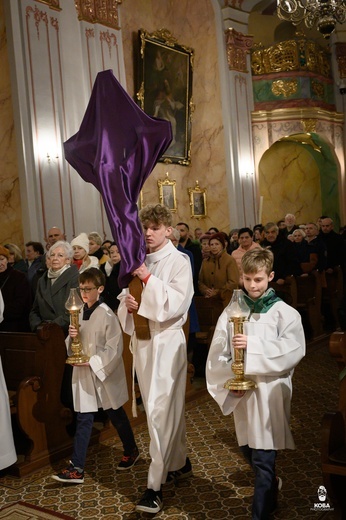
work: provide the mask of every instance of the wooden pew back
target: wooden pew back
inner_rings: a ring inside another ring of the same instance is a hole
[[[329,412],[324,415],[322,422],[322,434],[321,457],[322,470],[323,480],[329,496],[333,502],[336,511],[340,518],[346,518],[346,496],[345,492],[346,486],[346,376],[340,381],[339,394],[339,410],[336,412]],[[340,372],[346,369],[346,334],[343,332],[335,332],[330,336],[329,348],[331,356],[335,358],[339,366]]]

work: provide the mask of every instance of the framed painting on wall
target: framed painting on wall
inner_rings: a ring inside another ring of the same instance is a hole
[[[176,181],[168,179],[170,174],[166,173],[166,179],[164,180],[158,179],[159,194],[159,198],[160,204],[162,204],[169,208],[173,212],[177,212],[176,189]]]
[[[139,89],[137,93],[137,100],[141,107],[148,115],[166,120],[171,123],[173,139],[169,147],[160,159],[161,162],[189,165],[191,161],[191,120],[193,108],[192,93],[192,78],[194,51],[190,48],[178,44],[176,40],[168,30],[164,29],[150,34],[142,28],[139,32],[140,46]]]
[[[194,218],[201,219],[207,217],[207,212],[206,189],[200,188],[198,180],[196,182],[196,186],[193,188],[188,188],[188,191],[190,199],[191,217]]]

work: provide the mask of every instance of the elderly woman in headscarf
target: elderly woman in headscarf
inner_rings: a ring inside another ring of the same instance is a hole
[[[65,307],[65,303],[69,295],[71,288],[76,288],[79,286],[78,279],[78,269],[76,265],[71,265],[71,261],[73,256],[73,250],[70,244],[64,241],[59,241],[52,245],[47,254],[47,262],[49,267],[45,274],[39,279],[35,298],[30,315],[30,325],[32,331],[36,331],[39,325],[46,322],[52,322],[61,326],[67,336],[70,318],[69,313]]]
[[[209,237],[210,256],[202,261],[202,265],[200,270],[198,286],[201,293],[204,297],[221,299],[224,307],[228,305],[234,290],[238,287],[239,275],[239,271],[235,260],[226,252],[226,242],[223,233],[215,233]]]

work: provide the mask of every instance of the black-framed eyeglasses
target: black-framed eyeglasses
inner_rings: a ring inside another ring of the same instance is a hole
[[[97,287],[83,287],[85,288],[79,287],[80,292],[88,293],[95,289],[97,289]]]

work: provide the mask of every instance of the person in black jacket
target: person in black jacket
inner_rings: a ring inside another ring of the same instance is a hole
[[[0,324],[0,331],[21,332],[25,332],[30,331],[29,320],[29,314],[31,306],[31,292],[29,283],[25,274],[15,269],[8,263],[9,255],[9,250],[0,245],[0,290],[4,305],[3,318]]]
[[[103,271],[106,277],[105,288],[102,294],[102,298],[105,303],[116,313],[120,302],[117,297],[120,293],[121,289],[118,284],[118,279],[120,267],[120,263],[121,257],[116,243],[112,242],[109,248],[109,253],[110,259],[105,263],[100,266],[101,271]]]
[[[273,222],[269,222],[264,226],[265,240],[260,244],[264,248],[268,248],[274,253],[274,264],[273,269],[275,274],[273,280],[279,284],[283,284],[287,276],[299,274],[299,267],[295,252],[293,243],[285,237],[279,236],[279,230],[277,225]]]

